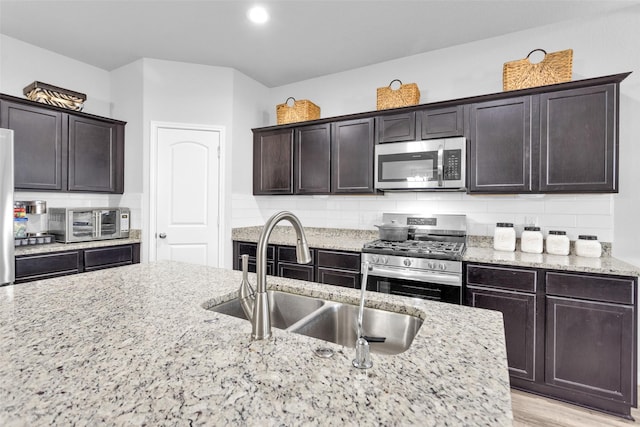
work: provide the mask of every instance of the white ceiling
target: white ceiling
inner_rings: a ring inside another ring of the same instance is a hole
[[[50,0],[0,0],[0,33],[109,71],[144,57],[235,68],[267,86],[272,87],[420,53],[561,21],[596,15],[612,10],[639,4],[640,0],[454,0],[373,1],[361,0],[326,1],[304,0],[268,0],[260,2],[269,10],[272,19],[263,26],[252,25],[246,18],[246,9],[256,2],[211,0],[92,0],[72,1]]]

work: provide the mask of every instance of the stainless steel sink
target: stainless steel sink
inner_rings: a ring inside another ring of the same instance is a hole
[[[289,327],[324,305],[324,301],[320,299],[294,294],[276,291],[268,291],[271,320],[272,326],[281,329],[285,329]],[[240,318],[247,319],[238,299],[235,299],[208,309],[212,311]]]
[[[348,347],[354,347],[357,339],[357,330],[356,321],[358,313],[358,306],[278,291],[268,291],[272,326],[281,329],[331,342]],[[373,308],[364,308],[363,329],[365,337],[369,338],[370,349],[372,353],[385,354],[397,354],[406,351],[411,345],[415,336],[424,322],[417,317]],[[236,299],[208,308],[208,310],[243,319],[247,319],[237,298]]]
[[[365,308],[363,316],[363,334],[369,342],[371,352],[381,354],[397,354],[406,351],[411,345],[415,336],[423,323],[421,319],[413,316],[377,309]],[[328,302],[326,306],[301,322],[288,329],[293,332],[335,343],[349,347],[354,347],[357,339],[357,325],[358,307],[354,305]]]

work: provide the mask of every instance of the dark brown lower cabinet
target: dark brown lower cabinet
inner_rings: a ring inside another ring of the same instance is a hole
[[[361,283],[360,268],[360,253],[321,249],[317,249],[317,254],[317,280],[319,283],[328,284],[351,288],[359,288]]]
[[[85,249],[30,255],[17,256],[15,260],[16,277],[15,284],[80,273],[86,271],[116,267],[140,262],[140,243],[133,244],[120,245],[97,248]]]
[[[248,264],[248,271],[256,274],[257,268],[256,260],[257,254],[257,244],[250,242],[243,242],[233,241],[233,270],[242,270],[242,255],[244,254],[249,255]],[[271,275],[276,275],[275,260],[275,245],[268,245],[267,250],[267,270],[266,274]]]
[[[309,281],[315,281],[314,266],[315,257],[314,256],[315,249],[310,249],[311,257],[312,261],[308,264],[299,264],[296,260],[296,251],[295,247],[283,246],[278,246],[276,251],[277,253],[277,276]]]
[[[73,274],[81,273],[80,251],[69,251],[16,257],[15,262],[15,283],[19,283],[56,277]]]
[[[501,311],[503,314],[511,387],[521,389],[631,419],[630,408],[637,406],[637,340],[636,336],[637,314],[637,278],[632,277],[520,268],[495,265],[466,264],[466,303],[472,306]]]
[[[510,377],[523,379],[529,381],[535,381],[535,359],[537,331],[536,319],[537,305],[536,294],[538,274],[536,270],[530,270],[514,268],[501,268],[473,265],[468,265],[466,271],[467,282],[466,295],[466,304],[475,307],[483,308],[502,312],[505,331],[505,337]]]
[[[312,263],[303,265],[296,262],[295,246],[269,245],[267,257],[267,274],[271,275],[352,288],[360,287],[360,252],[355,252],[320,249],[311,249]],[[249,271],[255,272],[256,253],[257,243],[247,242],[233,241],[234,258],[233,266],[234,270],[241,270],[241,254],[249,254]]]

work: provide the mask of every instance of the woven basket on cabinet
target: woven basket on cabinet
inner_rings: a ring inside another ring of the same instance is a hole
[[[573,53],[572,49],[555,52],[549,54],[542,49],[535,49],[528,54],[526,58],[505,63],[503,67],[503,90],[507,91],[547,85],[571,81],[572,73],[572,59]],[[541,62],[534,64],[529,61],[530,55],[538,50],[545,54],[544,58]]]
[[[381,110],[416,105],[420,102],[420,91],[416,83],[403,84],[399,79],[393,79],[388,86],[377,88],[377,110]],[[397,89],[394,89],[390,86],[395,82],[399,82],[401,86]]]
[[[276,105],[277,125],[311,120],[320,119],[320,107],[308,100],[296,100],[292,97],[290,97],[284,102],[286,103]],[[292,107],[288,103],[290,99],[294,101]]]

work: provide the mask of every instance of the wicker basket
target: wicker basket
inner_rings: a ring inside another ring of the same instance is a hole
[[[292,97],[290,97],[282,104],[276,105],[277,123],[278,125],[298,122],[319,119],[320,117],[320,107],[308,100],[296,100]],[[290,99],[294,101],[292,106],[288,105]]]
[[[526,58],[505,63],[503,69],[503,90],[507,91],[547,85],[571,81],[572,73],[572,64],[573,50],[571,49],[546,54],[548,53],[542,49],[535,49],[528,54]],[[538,50],[544,53],[545,57],[541,62],[534,64],[529,61],[530,55]]]
[[[83,104],[86,99],[86,95],[81,93],[62,88],[37,81],[35,81],[23,89],[23,94],[30,100],[75,111],[81,111],[83,107]]]
[[[377,110],[396,108],[418,104],[420,100],[420,91],[416,83],[404,84],[398,79],[395,79],[386,87],[377,88]],[[400,83],[400,87],[397,89],[392,89],[391,86],[396,81]]]

